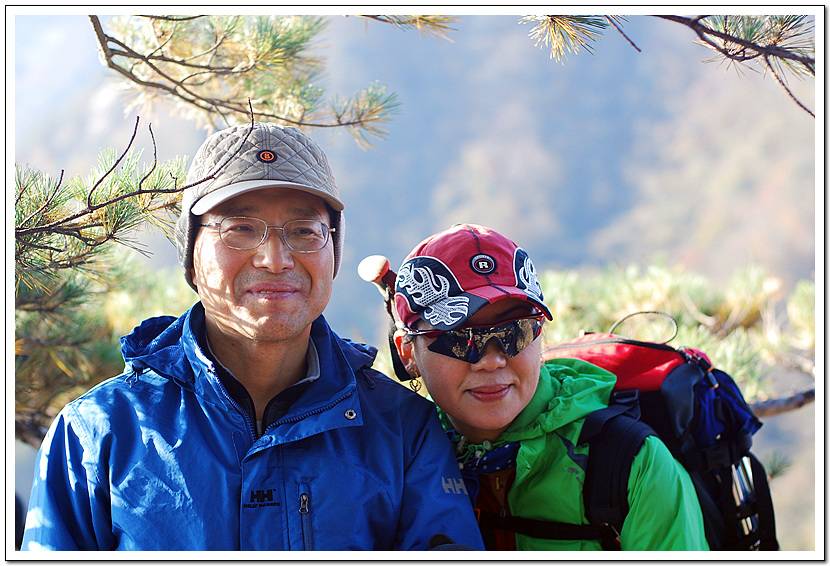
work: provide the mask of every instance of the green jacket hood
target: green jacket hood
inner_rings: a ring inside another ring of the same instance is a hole
[[[541,367],[539,383],[536,391],[529,404],[517,417],[513,424],[500,436],[499,441],[521,441],[540,436],[571,425],[578,421],[581,429],[581,420],[590,413],[607,405],[616,380],[613,374],[590,363],[574,359],[558,359],[549,361]]]

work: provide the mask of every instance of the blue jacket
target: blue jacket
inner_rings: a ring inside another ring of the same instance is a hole
[[[311,338],[319,353],[321,373],[284,416],[256,439],[250,418],[232,401],[210,361],[197,345],[194,333],[203,331],[204,311],[199,303],[182,316],[148,319],[122,340],[126,372],[96,386],[60,411],[39,452],[22,550],[426,550],[430,536],[443,532],[458,542],[483,549],[478,527],[455,460],[432,404],[371,368],[376,350],[339,339],[321,316],[312,325]]]

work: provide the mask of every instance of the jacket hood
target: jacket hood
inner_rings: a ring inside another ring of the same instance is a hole
[[[371,367],[373,364],[378,352],[377,348],[363,343],[354,342],[349,339],[338,337],[342,351],[351,368],[355,371]],[[315,325],[329,327],[322,316],[312,325],[312,335],[315,330]],[[329,333],[333,336],[335,334]]]
[[[615,375],[590,363],[574,359],[559,359],[547,362],[541,367],[539,383],[536,392],[528,405],[517,417],[509,429],[502,434],[499,440],[518,441],[534,438],[564,427],[607,405],[616,379]]]
[[[125,371],[141,373],[145,368],[151,368],[161,374],[185,383],[193,381],[194,375],[185,355],[180,341],[184,333],[185,325],[189,322],[191,313],[202,304],[198,303],[180,317],[164,316],[149,318],[136,327],[127,335],[120,339],[122,354],[126,363]]]

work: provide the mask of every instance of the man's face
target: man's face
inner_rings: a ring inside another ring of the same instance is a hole
[[[323,249],[310,253],[295,252],[285,245],[279,230],[268,230],[266,241],[253,250],[239,250],[228,248],[220,239],[218,228],[201,227],[195,240],[192,278],[205,309],[210,340],[228,338],[234,341],[243,338],[258,341],[273,342],[307,338],[311,324],[323,311],[331,296],[334,263],[333,244],[330,238]],[[264,220],[270,226],[281,226],[292,219],[317,220],[329,226],[330,221],[323,199],[293,189],[263,189],[242,194],[216,206],[201,217],[200,224],[217,223],[230,216],[244,216]]]

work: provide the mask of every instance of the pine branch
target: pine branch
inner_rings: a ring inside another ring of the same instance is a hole
[[[807,56],[798,54],[774,44],[764,45],[711,28],[700,22],[709,16],[697,16],[693,18],[671,15],[656,15],[655,17],[682,24],[691,29],[697,34],[700,40],[729,59],[743,61],[765,56],[774,57],[786,60],[790,60],[800,63],[810,74],[815,75],[815,59]],[[738,55],[719,45],[710,38],[715,37],[725,42],[738,45],[749,50],[751,54],[745,55]]]
[[[754,414],[760,418],[772,416],[797,409],[807,404],[815,401],[815,388],[800,392],[787,397],[772,399],[765,401],[756,402],[749,405]]]
[[[815,58],[805,54],[814,50],[814,44],[810,41],[792,46],[792,41],[808,33],[804,29],[804,16],[760,16],[765,20],[759,21],[754,17],[704,16],[687,17],[672,15],[655,15],[654,17],[681,24],[691,29],[697,34],[699,42],[732,62],[743,63],[755,60],[763,61],[764,65],[790,98],[801,108],[815,118],[814,113],[801,103],[787,86],[782,74],[775,67],[776,62],[798,65],[792,69],[797,75],[802,68],[815,77]],[[520,19],[520,23],[534,22],[535,26],[528,35],[536,40],[535,46],[542,44],[550,47],[552,60],[563,61],[566,52],[577,53],[581,48],[593,54],[593,46],[604,29],[612,25],[633,48],[640,51],[636,44],[624,33],[617,22],[626,18],[620,16],[526,16]],[[728,31],[730,27],[745,31],[748,37],[741,37]],[[715,25],[722,25],[723,31],[707,24],[707,18],[715,18]]]
[[[795,62],[815,77],[815,59],[799,52],[814,49],[811,44],[789,48],[781,45],[787,41],[804,34],[801,30],[803,16],[786,16],[773,19],[772,25],[759,27],[753,17],[716,17],[716,25],[723,27],[723,31],[700,23],[709,16],[698,16],[694,18],[685,18],[678,16],[656,16],[685,25],[697,33],[700,43],[716,51],[727,60],[738,62],[761,60],[791,100],[814,118],[815,114],[804,105],[790,90],[781,74],[775,67],[774,62],[780,61],[789,64]],[[729,25],[736,21],[740,30],[746,32],[747,37],[740,37],[734,33],[728,33]],[[798,75],[800,68],[794,68],[793,72]],[[764,35],[768,31],[774,32],[772,36]],[[757,24],[749,27],[745,21],[749,18],[749,24]],[[713,37],[724,42],[719,44]]]
[[[94,259],[107,243],[121,243],[143,254],[148,254],[138,243],[128,240],[125,234],[144,221],[155,223],[159,221],[158,212],[176,207],[179,193],[189,188],[213,179],[238,155],[253,130],[253,117],[245,134],[217,166],[203,178],[178,187],[177,177],[171,176],[173,188],[165,188],[162,177],[147,188],[148,181],[157,172],[158,164],[155,138],[150,128],[153,151],[153,163],[138,180],[136,188],[117,194],[110,192],[98,203],[95,196],[105,182],[116,173],[119,166],[133,161],[127,157],[135,140],[139,121],[137,117],[133,133],[127,146],[113,161],[113,165],[105,164],[105,172],[93,181],[83,197],[84,207],[77,211],[64,213],[57,201],[60,195],[62,203],[68,191],[60,182],[48,190],[47,206],[42,205],[15,225],[15,275],[28,287],[47,288],[46,284],[33,278],[31,274],[45,274],[53,283],[61,270],[81,270],[96,278]],[[31,186],[18,177],[17,209],[23,213],[21,200]],[[158,197],[163,195],[177,195],[175,202],[166,200],[158,203]],[[118,208],[121,202],[133,201],[127,209]],[[36,175],[30,174],[24,178],[34,184]],[[77,242],[77,246],[68,246],[69,237]],[[116,188],[122,185],[117,180],[111,184]],[[149,201],[144,201],[142,197],[149,197]]]
[[[365,91],[355,96],[348,114],[336,113],[333,108],[324,113],[316,111],[322,90],[314,86],[319,60],[302,53],[322,25],[323,20],[294,17],[253,17],[243,21],[241,16],[226,17],[202,16],[187,17],[143,16],[153,28],[153,34],[134,33],[130,40],[105,33],[98,16],[89,16],[103,63],[121,75],[128,84],[139,92],[133,106],[160,96],[179,102],[182,109],[194,109],[201,119],[212,125],[218,118],[231,125],[247,117],[253,100],[253,118],[304,128],[347,128],[362,147],[372,147],[368,137],[383,138],[387,133],[379,126],[387,121],[398,105],[395,95],[370,99],[378,107],[366,112],[354,110],[365,97]],[[439,35],[448,29],[444,21],[452,18],[424,16],[390,20],[401,26],[412,26]],[[292,18],[304,24],[290,29],[279,25],[287,18]],[[205,40],[211,43],[204,49],[198,48]],[[193,23],[203,17],[205,24]]]
[[[44,201],[41,206],[18,224],[18,226],[24,226],[35,217],[41,216],[44,212],[51,207],[54,200],[62,183],[64,174],[64,170],[61,170],[60,177],[54,188]],[[26,191],[25,184],[19,192],[15,201],[15,207],[17,208]]]
[[[453,41],[446,35],[457,30],[449,26],[449,24],[459,21],[459,18],[447,16],[429,15],[360,15],[359,17],[384,23],[389,24],[402,29],[414,29],[424,36],[431,36],[451,42]]]
[[[550,58],[563,62],[566,51],[575,54],[579,52],[580,48],[584,49],[589,53],[593,54],[593,44],[597,41],[603,30],[611,23],[622,33],[616,22],[626,19],[620,16],[581,16],[559,15],[533,15],[520,18],[519,24],[535,23],[528,36],[536,40],[535,47],[543,43],[545,47],[550,46]],[[629,38],[629,43],[633,44]]]
[[[16,226],[15,231],[16,238],[42,233],[56,232],[62,229],[63,233],[83,239],[80,235],[80,230],[98,225],[99,224],[75,225],[71,224],[83,218],[91,218],[95,212],[109,207],[121,201],[143,195],[172,194],[179,193],[188,187],[175,187],[171,189],[165,189],[156,187],[149,189],[143,189],[140,182],[138,189],[115,196],[99,203],[94,203],[92,198],[95,192],[100,186],[115,170],[128,154],[135,139],[140,118],[136,118],[136,122],[133,133],[129,142],[110,168],[93,184],[86,197],[87,206],[76,212],[50,223],[27,228],[20,225]],[[153,138],[153,146],[155,155],[155,142]],[[60,185],[55,190],[57,191]]]

